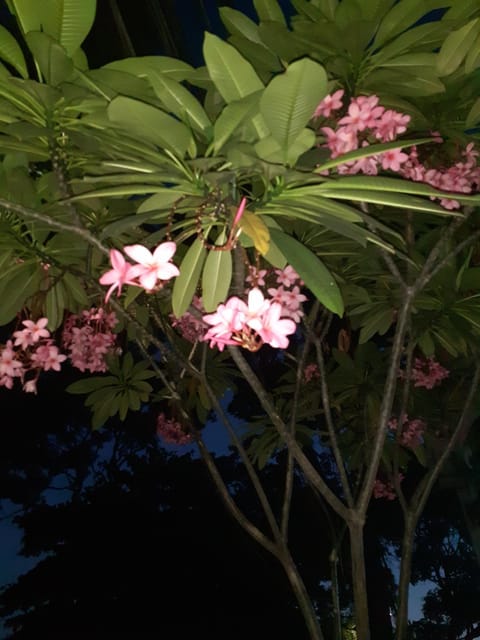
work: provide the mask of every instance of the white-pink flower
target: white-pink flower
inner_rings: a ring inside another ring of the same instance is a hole
[[[21,321],[25,328],[23,330],[15,331],[12,336],[15,337],[15,341],[14,346],[20,346],[24,349],[38,342],[42,338],[50,338],[50,332],[45,328],[48,323],[48,318],[43,317],[35,322],[31,320],[27,320]]]
[[[176,244],[173,242],[163,242],[152,252],[144,246],[139,244],[126,246],[124,248],[125,253],[137,263],[134,267],[137,269],[136,275],[141,286],[147,291],[152,291],[155,287],[158,280],[165,281],[179,275],[179,271],[177,267],[170,262],[176,250]]]

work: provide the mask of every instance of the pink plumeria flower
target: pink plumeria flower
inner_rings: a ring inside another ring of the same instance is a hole
[[[152,291],[155,287],[158,280],[167,280],[179,275],[179,270],[176,266],[169,262],[176,250],[176,244],[173,242],[163,242],[152,252],[144,246],[139,244],[126,246],[124,248],[125,253],[131,258],[136,261],[137,275],[141,286],[148,292]]]
[[[15,341],[14,346],[20,346],[24,349],[38,342],[42,338],[50,338],[50,332],[45,328],[48,323],[48,318],[43,317],[36,321],[28,320],[21,321],[25,328],[25,329],[13,332],[13,337],[15,337]]]
[[[137,265],[132,265],[126,261],[122,253],[118,250],[112,249],[110,252],[110,260],[113,268],[102,275],[99,280],[100,284],[105,285],[111,285],[105,297],[105,302],[107,304],[113,292],[117,289],[117,296],[120,296],[123,285],[129,284],[133,285],[138,284],[135,279],[139,274],[139,270]]]
[[[322,116],[328,118],[331,114],[331,112],[339,109],[343,106],[342,99],[345,90],[341,89],[333,93],[326,96],[319,104],[316,109],[314,113],[314,117],[318,117]]]
[[[280,348],[284,349],[288,347],[289,341],[286,336],[295,333],[296,329],[296,324],[292,319],[281,318],[283,309],[280,304],[275,302],[270,304],[268,310],[264,313],[262,318],[251,321],[250,326],[257,331],[264,343],[268,344],[274,348]]]
[[[23,386],[23,390],[27,393],[32,393],[37,394],[37,380],[33,379],[26,382]]]
[[[31,357],[32,362],[34,362],[45,371],[53,370],[56,371],[61,371],[61,363],[67,359],[66,355],[59,353],[58,347],[50,345],[43,345],[38,347],[35,353]]]

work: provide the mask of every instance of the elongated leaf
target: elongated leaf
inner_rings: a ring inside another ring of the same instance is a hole
[[[206,259],[202,277],[202,299],[204,308],[208,312],[214,311],[221,302],[225,301],[228,295],[232,276],[232,257],[230,251],[210,251]],[[216,242],[217,245],[222,245],[226,240],[226,232],[222,231]]]
[[[283,13],[277,1],[278,0],[253,0],[255,10],[259,18],[262,22],[269,21],[277,22],[282,24],[286,26],[286,21]]]
[[[471,108],[467,116],[465,124],[467,128],[473,127],[480,122],[480,97],[474,103]]]
[[[156,72],[151,72],[148,77],[156,94],[165,106],[167,110],[180,118],[186,124],[195,130],[207,136],[207,134],[212,125],[202,106],[192,93],[175,80],[165,76]]]
[[[137,133],[146,139],[151,141],[163,148],[167,148],[180,156],[184,156],[191,142],[191,134],[187,127],[159,109],[134,99],[122,96],[118,96],[112,100],[108,107],[108,116],[112,121],[121,125],[130,132]]]
[[[178,59],[166,56],[141,56],[139,57],[121,59],[104,65],[104,68],[109,68],[130,73],[142,77],[148,77],[153,72],[180,82],[194,74],[195,70],[192,66]]]
[[[415,24],[419,19],[427,13],[428,9],[424,0],[402,0],[392,7],[383,19],[379,27],[375,36],[374,45],[376,47]]]
[[[42,23],[47,33],[56,39],[65,49],[68,55],[72,56],[78,49],[88,34],[93,24],[96,11],[96,0],[42,0]]]
[[[400,140],[393,142],[383,143],[372,145],[346,153],[336,158],[328,160],[315,168],[315,173],[320,173],[324,171],[338,166],[346,162],[373,156],[392,149],[401,149],[410,146],[424,144],[432,141],[432,138],[422,138],[417,140]]]
[[[94,376],[81,380],[79,380],[69,385],[66,390],[70,393],[75,394],[81,394],[90,393],[98,390],[103,387],[110,387],[119,383],[118,377],[112,376]]]
[[[214,143],[213,147],[215,155],[222,147],[235,132],[247,119],[252,117],[258,110],[259,100],[262,92],[255,92],[239,100],[231,102],[225,106],[223,110],[217,119],[214,126]]]
[[[74,69],[73,62],[67,55],[66,50],[51,37],[45,33],[39,32],[30,32],[25,37],[27,43],[46,81],[53,86],[57,86],[61,83],[69,79],[72,74]]]
[[[41,29],[42,21],[42,8],[45,9],[38,0],[10,0],[11,6],[20,25],[23,35],[31,31],[38,31]]]
[[[283,147],[279,141],[272,136],[268,136],[259,141],[255,146],[255,151],[260,158],[268,162],[281,164],[285,164],[289,166],[294,166],[299,156],[311,149],[315,143],[315,134],[310,128],[303,128],[288,147]]]
[[[207,251],[201,240],[198,237],[192,244],[185,255],[179,268],[180,272],[174,282],[172,294],[172,307],[174,315],[179,318],[186,312],[191,303],[198,285],[201,271],[207,255]]]
[[[4,26],[0,25],[0,58],[15,68],[23,78],[28,78],[28,72],[24,56],[20,46],[16,40]]]
[[[437,70],[440,76],[446,76],[456,71],[467,55],[471,46],[472,46],[479,35],[480,27],[480,19],[476,18],[457,30],[449,34],[443,43],[438,54],[437,63]]]
[[[306,285],[323,305],[331,311],[341,316],[343,316],[344,306],[342,297],[336,281],[320,259],[299,241],[292,237],[277,229],[270,228],[270,234],[272,239],[283,254],[290,265],[292,265]]]
[[[212,34],[206,32],[204,43],[203,52],[209,74],[220,94],[227,103],[238,100],[258,91],[263,90],[264,86],[253,67],[234,47]],[[263,119],[259,113],[252,121],[258,136],[263,137],[269,132]]]
[[[411,210],[428,212],[444,216],[455,216],[462,215],[457,212],[449,210],[426,200],[405,194],[395,193],[390,192],[382,193],[377,191],[361,190],[324,189],[323,194],[327,197],[357,201],[387,206],[391,206]]]
[[[51,332],[55,330],[62,324],[65,310],[65,290],[62,281],[59,281],[52,287],[47,292],[45,303],[45,315],[48,319],[48,328]]]
[[[0,306],[0,326],[7,324],[19,313],[27,300],[39,290],[41,276],[39,270],[36,265],[25,264],[21,265],[16,265],[18,268],[11,271],[9,279],[3,279],[0,285],[1,295],[3,302]]]
[[[324,68],[319,64],[305,57],[289,65],[285,73],[274,77],[266,88],[260,101],[261,112],[271,132],[272,137],[278,142],[286,158],[290,147],[311,119],[315,109],[327,93],[327,78]]]
[[[219,9],[220,16],[225,26],[231,34],[237,34],[246,38],[249,40],[258,44],[263,44],[258,33],[258,25],[243,13],[228,6],[224,6]]]

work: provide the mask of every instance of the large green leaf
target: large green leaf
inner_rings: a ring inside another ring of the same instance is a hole
[[[220,16],[225,26],[231,34],[237,34],[246,38],[249,40],[258,44],[263,44],[258,33],[258,25],[243,13],[239,11],[226,6],[224,6],[219,9]]]
[[[42,12],[45,8],[44,3],[40,2],[37,0],[10,0],[10,5],[13,10],[22,31],[25,34],[31,31],[37,31],[41,29],[42,25]]]
[[[28,72],[24,56],[20,46],[16,40],[4,26],[0,25],[0,58],[15,68],[22,77],[24,78],[28,77]]]
[[[300,242],[291,236],[274,228],[270,228],[270,235],[275,244],[283,254],[289,264],[292,265],[306,285],[323,305],[331,311],[341,316],[343,316],[344,306],[342,297],[336,281],[320,259]]]
[[[231,102],[225,106],[221,113],[215,121],[214,130],[214,137],[213,150],[216,155],[222,147],[241,125],[249,118],[253,117],[258,111],[259,100],[262,92],[260,91],[248,95],[242,99]]]
[[[449,34],[443,43],[438,54],[437,63],[436,67],[439,75],[444,76],[448,75],[456,71],[469,52],[470,48],[475,42],[480,32],[480,18],[476,18],[465,25]]]
[[[265,89],[260,102],[260,110],[271,132],[271,136],[278,142],[286,160],[291,146],[311,119],[315,109],[327,93],[327,78],[324,68],[319,64],[305,57],[289,65],[285,73],[275,76]]]
[[[285,164],[291,166],[295,164],[299,156],[311,149],[314,145],[316,140],[314,132],[308,128],[303,128],[292,141],[288,147],[284,147],[276,138],[271,135],[264,138],[255,144],[255,150],[257,154],[261,159],[271,163]]]
[[[228,295],[232,276],[232,257],[230,251],[217,251],[211,250],[208,254],[202,276],[202,300],[204,308],[208,312],[214,311],[221,302],[225,301]],[[226,232],[223,230],[217,239],[216,244],[221,246],[226,240]]]
[[[157,72],[151,71],[148,76],[149,80],[157,96],[165,106],[167,110],[180,118],[187,125],[197,131],[207,136],[212,125],[202,106],[192,93],[175,80]]]
[[[73,62],[66,54],[66,50],[51,37],[45,33],[37,31],[26,34],[25,38],[30,50],[31,51],[46,82],[55,87],[69,79],[72,74],[74,69]]]
[[[218,91],[226,103],[239,100],[253,93],[263,90],[264,86],[253,67],[234,47],[213,34],[205,33],[203,52],[209,74]],[[262,116],[259,114],[253,118],[252,122],[259,138],[263,137],[269,133]]]
[[[46,32],[57,40],[65,49],[68,55],[72,56],[79,48],[88,34],[94,22],[96,10],[96,0],[42,0],[38,4],[42,4],[42,24]]]
[[[121,125],[131,133],[136,133],[163,148],[167,148],[179,156],[184,156],[191,142],[191,134],[186,126],[161,110],[153,106],[128,97],[118,96],[111,101],[108,107],[108,116],[112,121]]]
[[[191,76],[195,71],[192,66],[178,59],[166,56],[141,56],[137,57],[121,59],[104,65],[104,68],[113,69],[130,73],[142,77],[149,77],[150,73],[159,74],[180,82]]]
[[[188,308],[191,303],[199,281],[200,275],[207,253],[207,251],[201,239],[197,238],[188,249],[179,268],[180,272],[179,276],[175,279],[172,294],[172,307],[174,315],[178,318],[182,316]]]
[[[377,47],[386,41],[391,39],[413,25],[428,12],[429,8],[424,0],[401,0],[392,7],[383,19],[376,33],[373,47]],[[442,7],[441,2],[438,7]]]

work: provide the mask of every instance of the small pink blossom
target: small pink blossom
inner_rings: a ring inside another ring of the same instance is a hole
[[[5,346],[0,353],[0,376],[6,376],[11,378],[21,376],[23,372],[23,365],[21,361],[17,359],[17,355],[13,348],[12,341],[8,340]]]
[[[183,426],[177,421],[173,419],[167,419],[163,412],[157,416],[157,435],[163,439],[166,443],[180,446],[182,445],[189,444],[192,440],[192,436],[184,430]]]
[[[28,320],[21,321],[25,328],[23,330],[15,331],[12,336],[16,338],[14,345],[16,346],[20,346],[24,349],[38,342],[42,338],[49,338],[50,332],[45,328],[48,323],[48,319],[44,317],[35,322],[27,319]]]
[[[318,117],[322,116],[327,118],[331,116],[332,111],[335,111],[343,107],[342,98],[344,94],[344,90],[340,89],[333,93],[326,96],[319,104],[316,109],[314,113],[314,117]]]
[[[137,283],[135,279],[139,274],[138,266],[134,266],[127,262],[121,252],[115,249],[110,249],[110,260],[113,268],[102,275],[99,280],[100,284],[105,285],[111,284],[105,297],[105,302],[108,302],[113,292],[117,289],[117,296],[120,296],[123,285],[129,284],[132,285]]]

